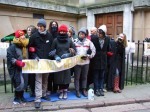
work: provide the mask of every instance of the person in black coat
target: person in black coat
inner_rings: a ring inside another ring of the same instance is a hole
[[[116,70],[114,80],[114,90],[112,91],[117,92],[119,92],[120,94],[121,90],[125,89],[124,88],[125,72],[125,49],[127,46],[126,35],[124,33],[120,33],[122,34],[119,34],[119,36],[116,42],[116,60],[115,62],[116,66],[115,64],[116,69],[114,70]]]
[[[75,48],[74,44],[70,38],[68,38],[67,31],[68,33],[68,29],[66,25],[61,25],[59,28],[58,32],[59,32],[57,37],[53,42],[52,46],[52,50],[56,50],[56,54],[54,56],[55,60],[59,63],[61,60],[62,59],[63,59],[73,56],[73,54],[75,53],[75,49]],[[69,85],[71,81],[71,74],[70,69],[66,69],[68,70],[59,71],[61,72],[56,72],[54,76],[54,83],[59,85],[59,89],[60,93],[59,95],[59,99],[66,99],[68,98],[67,93],[69,86]],[[74,51],[74,52],[74,53],[73,53],[69,52],[71,51],[69,50]]]
[[[53,92],[55,92],[53,93],[57,92],[58,88],[58,85],[56,84],[54,84],[54,74],[56,73],[50,73],[50,75],[48,77],[48,86],[47,95],[50,95],[52,91]],[[48,32],[52,34],[53,38],[53,39],[57,38],[58,34],[58,25],[57,21],[54,20],[50,22]],[[51,59],[53,59],[52,57]]]
[[[106,37],[106,25],[103,25],[99,27],[98,30],[98,37],[94,38],[91,38],[91,40],[93,43],[96,49],[96,54],[92,60],[91,61],[92,66],[93,64],[92,69],[92,70],[94,77],[93,75],[94,80],[93,78],[94,84],[94,92],[96,96],[104,96],[103,88],[104,86],[104,75],[106,70],[107,64],[107,52],[109,52],[109,40],[110,42],[109,38]]]
[[[107,91],[113,91],[114,85],[114,80],[116,69],[115,70],[116,66],[115,67],[116,63],[116,54],[117,48],[116,50],[117,45],[116,47],[116,42],[114,38],[110,38],[110,51],[112,54],[112,56],[108,56],[108,59],[107,72],[108,73],[107,77],[108,75],[107,80],[107,86],[106,84]]]
[[[26,102],[26,101],[23,95],[24,94],[24,90],[27,88],[28,80],[28,74],[22,74],[22,67],[26,66],[25,65],[25,63],[21,61],[24,59],[27,59],[28,57],[27,49],[29,41],[29,39],[25,38],[24,32],[21,30],[17,30],[15,33],[15,38],[13,39],[13,43],[11,44],[7,50],[7,66],[9,74],[11,78],[11,80],[14,86],[15,90],[14,95],[15,93],[14,104],[20,104],[22,102]]]
[[[29,41],[29,47],[31,47],[35,48],[35,53],[34,51],[31,55],[32,59],[36,59],[34,60],[39,61],[39,59],[49,59],[49,52],[51,51],[51,47],[53,39],[52,35],[51,34],[47,32],[46,27],[46,21],[44,19],[40,19],[37,24],[38,28],[38,31],[34,33],[31,37]],[[49,95],[48,97],[46,93],[47,89],[47,85],[48,81],[47,82],[48,76],[50,74],[46,73],[42,74],[43,73],[38,73],[36,74],[35,83],[35,108],[40,108],[41,102],[41,98],[42,98],[49,101],[50,100]]]
[[[30,88],[30,95],[31,97],[35,97],[35,74],[28,74],[28,84]],[[37,28],[35,26],[31,25],[27,27],[27,32],[26,36],[25,34],[26,38],[30,39],[31,35],[33,35],[37,30]],[[31,53],[35,51],[35,49],[33,48],[29,48],[29,59],[32,59],[31,54]]]
[[[92,70],[92,66],[93,66],[91,62],[89,65],[89,69],[87,79],[87,88],[88,90],[91,83],[92,85],[93,81],[93,79],[92,81],[93,77],[93,76],[92,72],[93,74]],[[93,40],[97,38],[98,38],[97,32],[97,28],[96,27],[92,27],[90,31],[91,31],[90,39]],[[87,54],[91,54],[91,50],[89,50],[88,49]],[[91,60],[92,60],[92,59],[91,58]]]

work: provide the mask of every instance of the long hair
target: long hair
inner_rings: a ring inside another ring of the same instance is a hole
[[[48,31],[51,32],[52,23],[55,22],[57,26],[57,32],[58,30],[58,26],[59,28],[58,23],[58,22],[54,20],[52,20],[49,25]]]
[[[122,33],[124,35],[124,39],[123,43],[124,47],[127,47],[127,41],[126,34]]]
[[[127,41],[126,34],[122,33],[120,33],[119,36],[122,35],[123,35],[124,39],[123,40],[123,46],[126,47],[127,47]],[[119,38],[116,38],[116,40],[117,42]]]

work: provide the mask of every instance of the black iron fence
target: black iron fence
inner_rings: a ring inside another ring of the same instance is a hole
[[[136,49],[135,53],[130,53],[126,55],[125,77],[125,85],[141,84],[148,83],[150,82],[150,57],[146,56],[144,56],[144,41],[140,42],[138,39],[138,42],[135,42],[136,48]],[[3,73],[4,79],[0,81],[4,82],[3,83],[2,86],[4,86],[4,89],[5,93],[9,92],[13,92],[13,86],[10,80],[11,79],[9,79],[5,77],[9,75],[6,72],[6,61],[7,60],[3,59]],[[8,84],[9,86],[9,87],[7,86]]]

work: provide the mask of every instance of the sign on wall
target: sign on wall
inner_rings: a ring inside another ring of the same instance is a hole
[[[144,45],[144,55],[146,56],[150,56],[150,43],[149,42],[145,42]]]
[[[8,46],[9,48],[9,43],[1,43],[0,41],[0,58],[6,58],[7,50]]]

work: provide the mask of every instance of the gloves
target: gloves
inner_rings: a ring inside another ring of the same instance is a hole
[[[25,63],[19,60],[16,60],[15,64],[19,67],[24,67],[25,65]]]
[[[10,41],[12,41],[14,38],[14,36],[7,36],[9,37],[5,37],[1,39],[1,42]]]
[[[34,53],[36,51],[34,47],[29,47],[29,52]]]
[[[72,56],[74,56],[76,52],[75,51],[73,48],[69,48],[69,51]]]
[[[41,58],[37,57],[35,59],[36,61],[40,61],[38,60]]]
[[[92,53],[91,49],[88,49],[87,54],[91,55]]]
[[[54,51],[49,52],[49,55],[50,57],[54,57],[56,54],[56,49],[52,50]]]
[[[111,52],[107,52],[107,56],[111,57],[112,55],[113,57],[113,53]]]
[[[86,60],[87,58],[87,56],[82,56],[81,59]]]
[[[72,55],[70,53],[66,53],[65,55],[64,53],[61,57],[62,59],[70,57]]]
[[[61,62],[61,58],[58,56],[56,56],[55,59],[57,62]]]

